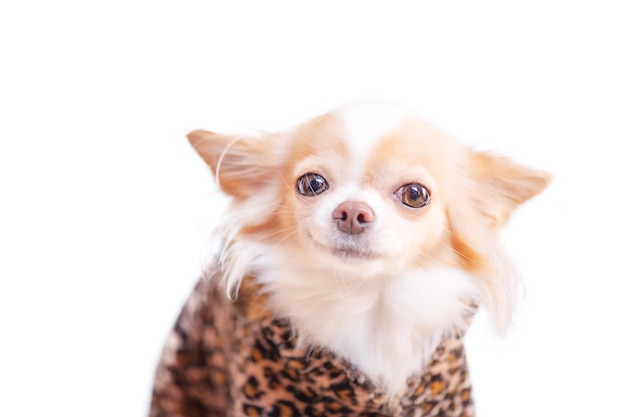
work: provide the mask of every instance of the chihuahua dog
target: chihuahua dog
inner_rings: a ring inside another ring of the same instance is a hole
[[[515,208],[547,187],[549,175],[494,155],[469,149],[400,106],[383,103],[359,103],[338,108],[287,132],[252,136],[223,135],[197,130],[187,136],[195,149],[211,169],[222,191],[233,198],[227,216],[217,230],[221,247],[182,311],[167,342],[155,376],[150,416],[471,416],[474,412],[462,338],[477,306],[484,305],[500,330],[510,322],[518,284],[516,274],[499,242],[498,233]]]

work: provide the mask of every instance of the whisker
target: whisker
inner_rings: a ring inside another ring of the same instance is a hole
[[[286,228],[280,229],[270,233],[264,235],[257,238],[261,241],[267,240],[269,238],[287,232],[291,232],[287,236],[292,235],[296,233],[290,231],[297,230],[297,226],[292,226]]]
[[[296,233],[295,231],[289,234],[288,234],[281,239],[277,242],[276,241],[275,246],[281,245],[284,241],[293,236],[297,234]]]
[[[468,261],[472,263],[475,263],[474,260],[461,252],[457,250],[453,247],[449,245],[444,245],[446,248],[451,250],[456,254]]]

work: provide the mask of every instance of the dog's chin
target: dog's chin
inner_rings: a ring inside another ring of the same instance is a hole
[[[322,244],[310,235],[311,240],[320,251],[329,255],[336,260],[347,262],[352,264],[383,260],[384,256],[364,246],[356,244],[352,242],[346,243],[338,243]]]
[[[347,247],[332,247],[326,250],[334,256],[347,261],[352,262],[361,262],[366,261],[379,260],[381,256],[370,251],[357,248]]]

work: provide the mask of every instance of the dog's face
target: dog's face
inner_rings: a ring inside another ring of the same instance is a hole
[[[371,109],[351,108],[329,114],[297,130],[294,136],[284,176],[292,189],[284,189],[284,207],[292,214],[286,227],[297,233],[297,243],[315,262],[328,264],[335,268],[355,272],[360,277],[382,273],[392,274],[428,261],[441,250],[440,245],[445,239],[447,227],[446,210],[450,184],[450,161],[458,151],[446,141],[438,140],[428,132],[428,126],[408,117],[406,113],[394,108],[375,108]]]
[[[363,104],[345,107],[312,120],[286,134],[273,134],[255,138],[217,135],[199,130],[190,134],[191,143],[210,166],[224,191],[234,197],[232,222],[238,236],[268,243],[268,247],[284,249],[292,261],[311,267],[339,271],[344,279],[382,276],[386,279],[413,269],[444,265],[462,269],[477,275],[496,303],[503,290],[496,280],[499,259],[491,259],[497,248],[497,232],[515,207],[542,190],[549,183],[547,174],[515,164],[506,159],[471,151],[426,123],[394,105]]]

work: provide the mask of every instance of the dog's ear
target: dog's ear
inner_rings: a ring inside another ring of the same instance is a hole
[[[474,187],[472,191],[471,198],[476,209],[486,218],[493,230],[499,230],[507,221],[512,212],[520,205],[532,197],[540,193],[549,183],[551,178],[548,173],[523,166],[513,162],[506,158],[493,155],[488,153],[471,151],[469,173]]]
[[[188,139],[194,148],[211,169],[220,187],[224,192],[237,198],[246,198],[255,193],[271,179],[276,177],[275,157],[272,151],[271,137],[267,136],[254,137],[250,136],[222,135],[207,131],[197,130],[188,134]]]
[[[498,329],[504,330],[511,319],[516,301],[516,295],[518,284],[517,274],[504,250],[497,239],[497,233],[517,207],[543,190],[550,183],[550,175],[515,163],[508,159],[487,153],[468,150],[469,155],[465,169],[458,171],[464,175],[456,192],[461,196],[455,204],[450,206],[448,212],[452,234],[451,243],[462,267],[477,275],[484,290],[484,299]]]

